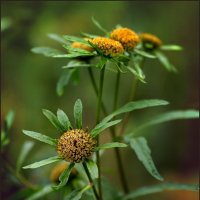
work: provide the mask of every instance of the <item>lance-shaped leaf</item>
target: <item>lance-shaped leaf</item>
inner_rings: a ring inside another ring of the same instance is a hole
[[[143,164],[147,171],[155,178],[161,181],[163,181],[163,177],[161,177],[161,176],[156,168],[152,158],[151,155],[151,151],[149,147],[145,138],[143,137],[136,137],[138,138],[134,138],[130,139],[130,145],[131,147],[135,152],[138,158]]]
[[[41,54],[48,57],[56,57],[54,56],[63,57],[65,55],[66,55],[68,54],[64,54],[62,51],[49,47],[35,47],[31,49],[32,52],[37,54]]]
[[[72,68],[87,67],[94,67],[94,65],[88,64],[84,63],[86,62],[75,60],[73,60],[67,63],[69,64],[66,64],[68,65],[61,67],[65,69],[66,68]]]
[[[109,36],[109,32],[104,28],[103,28],[97,20],[93,17],[92,16],[92,21],[94,24],[94,26],[95,24],[97,28],[100,28],[98,29],[102,31],[108,36]]]
[[[82,128],[82,112],[83,108],[82,103],[80,99],[77,99],[77,100],[74,105],[74,115],[76,126],[79,130],[80,129]]]
[[[43,108],[43,113],[52,124],[60,133],[61,131],[61,133],[66,131],[66,129],[60,122],[57,118],[56,115],[54,115],[51,111],[44,109]]]
[[[88,45],[89,43],[84,39],[79,37],[68,35],[64,35],[63,37],[67,40],[73,42],[78,42]]]
[[[140,69],[142,68],[138,68],[134,69],[128,66],[127,67],[127,68],[130,72],[134,74],[135,77],[139,80],[144,83],[146,83],[145,78],[145,76],[142,70]]]
[[[87,54],[85,53],[86,54],[75,52],[73,53],[56,55],[52,57],[59,58],[59,57],[62,58],[60,57],[65,58],[77,58],[82,57],[93,56],[96,54],[88,53]]]
[[[86,50],[79,48],[75,48],[68,45],[63,45],[63,47],[69,51],[71,53],[78,53],[83,54],[83,56],[87,54],[91,55],[95,55],[94,54]],[[89,44],[88,45],[89,47]]]
[[[144,57],[155,59],[156,57],[156,56],[146,52],[138,49],[134,49],[135,53],[136,53]]]
[[[18,156],[16,168],[16,172],[19,173],[21,167],[24,161],[29,153],[33,147],[34,146],[34,142],[30,141],[26,141],[23,145],[20,152],[19,156]]]
[[[59,156],[54,156],[52,157],[51,157],[47,159],[40,161],[34,163],[23,167],[24,169],[33,168],[38,168],[42,166],[47,165],[52,163],[57,162],[63,159]]]
[[[75,163],[70,163],[68,167],[63,171],[59,178],[60,183],[58,184],[60,185],[54,186],[52,187],[57,190],[58,190],[66,185],[67,182],[69,178],[69,176],[73,167],[74,167]]]
[[[72,127],[68,117],[63,110],[59,109],[57,111],[57,117],[58,121],[62,124],[63,128],[64,126],[66,130],[68,130]]]
[[[91,185],[87,185],[79,189],[77,189],[73,191],[65,197],[65,200],[77,200],[81,199],[82,196],[84,192],[91,188],[93,186]]]
[[[120,114],[129,112],[140,109],[151,107],[164,105],[168,105],[169,104],[168,102],[164,100],[155,99],[151,99],[149,100],[145,100],[133,101],[126,104],[109,115],[102,120],[102,124],[104,122],[108,122],[110,120],[114,117]]]
[[[148,122],[142,124],[142,125],[138,127],[132,133],[125,135],[128,136],[132,136],[134,135],[145,128],[149,127],[150,126],[166,122],[174,120],[187,119],[195,119],[199,118],[199,111],[195,110],[179,110],[175,111],[171,111],[167,112],[154,116],[152,116],[149,120],[145,120]]]
[[[161,51],[155,50],[154,52],[160,62],[168,71],[177,72],[177,69],[170,63],[168,59]]]
[[[116,148],[121,147],[127,147],[127,144],[123,143],[115,142],[111,142],[113,143],[108,143],[100,145],[94,149],[97,151],[101,149],[105,149],[114,148],[118,147]]]
[[[162,50],[166,50],[167,52],[167,50],[172,51],[179,51],[183,49],[181,46],[175,45],[163,45],[159,48]]]
[[[54,139],[50,137],[37,132],[31,131],[23,130],[23,133],[28,136],[40,141],[53,146],[57,146],[57,139]]]
[[[62,44],[64,44],[69,45],[70,43],[63,38],[63,37],[59,35],[54,33],[52,33],[48,34],[48,36],[49,38],[58,42]]]
[[[49,194],[55,191],[53,190],[52,185],[47,185],[43,187],[42,188],[35,192],[27,198],[26,199],[26,200],[30,200],[45,199],[42,197],[44,197]]]
[[[121,122],[121,118],[120,120],[116,120],[108,122],[101,122],[95,126],[95,128],[90,132],[92,133],[90,133],[92,137],[96,137],[98,135],[103,131],[108,128],[117,124]]]
[[[131,192],[124,197],[124,200],[136,198],[141,196],[145,196],[145,195],[157,193],[167,190],[179,190],[196,191],[196,193],[199,189],[199,188],[198,184],[190,184],[172,183],[164,183],[160,184],[156,184],[156,185],[142,187],[135,190]]]
[[[77,69],[73,69],[69,70],[61,75],[57,83],[56,90],[56,91],[59,96],[63,95],[64,89],[64,87],[68,85],[68,84],[72,78],[74,73],[75,73]]]
[[[97,165],[93,160],[89,159],[88,158],[85,162],[89,171],[91,176],[92,176],[92,179],[94,179],[98,178],[98,169]]]
[[[8,130],[10,129],[13,123],[14,119],[14,112],[15,111],[11,110],[7,113],[4,124],[5,125],[5,129]]]

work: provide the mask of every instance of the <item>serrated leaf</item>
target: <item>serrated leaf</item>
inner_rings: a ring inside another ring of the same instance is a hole
[[[86,67],[93,67],[93,65],[85,63],[86,62],[75,60],[73,60],[69,62],[68,63],[67,65],[62,67],[63,68],[71,68]]]
[[[68,130],[72,127],[68,117],[63,110],[59,109],[57,111],[57,117],[58,121],[62,124],[63,128],[64,126],[66,130]]]
[[[175,45],[163,45],[159,48],[162,50],[168,50],[171,51],[169,50],[174,51],[179,51],[183,49],[181,46]]]
[[[93,185],[89,185],[85,186],[79,189],[77,189],[73,191],[65,197],[65,200],[77,200],[81,199],[82,196],[84,192],[91,188],[92,186]]]
[[[69,176],[73,167],[74,167],[75,163],[70,163],[68,167],[63,171],[59,178],[60,182],[59,185],[55,186],[52,187],[57,190],[58,190],[66,185],[67,181],[68,183]]]
[[[92,137],[97,137],[97,135],[98,135],[103,131],[108,128],[117,124],[121,122],[121,118],[120,120],[116,120],[108,122],[102,122],[96,125],[94,129],[92,130],[90,134],[91,134]]]
[[[67,40],[73,42],[78,42],[88,45],[89,43],[83,38],[78,37],[69,35],[64,35],[63,37]]]
[[[71,44],[69,42],[65,40],[62,36],[59,35],[54,33],[52,33],[48,34],[48,36],[49,38],[58,42],[62,44],[67,44],[65,45]]]
[[[133,133],[127,134],[127,136],[131,136],[143,129],[148,127],[154,125],[170,121],[174,120],[187,119],[194,119],[199,118],[199,111],[195,110],[178,110],[176,111],[171,111],[167,112],[154,116],[153,116],[148,120],[144,120],[147,121],[147,122],[136,128]]]
[[[108,122],[110,120],[114,117],[120,114],[121,114],[133,111],[135,110],[147,108],[157,106],[166,105],[170,104],[168,102],[164,100],[155,99],[151,99],[149,100],[143,100],[133,101],[126,104],[109,115],[102,120],[102,123]]]
[[[82,128],[82,112],[83,108],[82,103],[80,99],[77,99],[74,105],[74,115],[76,126],[79,130],[80,129]]]
[[[31,49],[31,52],[38,54],[41,54],[48,57],[56,57],[54,56],[62,57],[68,54],[64,54],[62,51],[49,47],[35,47]]]
[[[118,147],[116,148],[121,147],[127,147],[127,144],[123,143],[115,142],[111,142],[113,143],[108,143],[100,145],[94,149],[97,151],[101,149],[105,149],[114,148]]]
[[[43,108],[43,113],[52,124],[60,133],[62,133],[66,131],[66,129],[59,121],[56,116],[57,115],[54,115],[51,111],[44,109]]]
[[[26,143],[25,141],[22,147],[19,155],[17,160],[16,171],[18,174],[19,172],[21,167],[24,161],[29,153],[33,147],[34,146],[34,142],[30,141],[26,141]]]
[[[23,133],[28,136],[40,141],[53,146],[57,146],[57,139],[54,139],[50,137],[37,132],[31,131],[23,130]]]
[[[88,158],[85,162],[89,171],[92,178],[93,179],[97,179],[98,177],[98,169],[97,165],[93,160],[89,159]]]
[[[168,59],[161,51],[155,50],[154,52],[161,64],[169,71],[177,72],[177,69],[170,63]]]
[[[172,183],[161,183],[163,184],[159,184],[148,186],[142,187],[135,190],[126,195],[125,194],[124,200],[136,198],[140,196],[144,196],[150,194],[158,193],[167,190],[183,190],[194,191],[198,191],[199,189],[199,188],[198,184],[190,184]]]
[[[71,79],[73,74],[74,74],[77,69],[72,69],[62,74],[59,79],[57,83],[56,90],[56,91],[59,96],[63,95],[65,85],[66,86],[67,86]]]
[[[31,195],[27,198],[24,200],[32,200],[43,199],[43,197],[47,195],[48,194],[49,194],[55,190],[52,189],[52,185],[47,185],[43,187]]]
[[[23,169],[35,168],[39,168],[39,167],[47,165],[52,163],[57,162],[63,159],[59,156],[54,156],[52,157],[51,157],[47,159],[45,159],[41,161],[36,162],[29,165],[23,167]]]
[[[144,51],[138,49],[134,49],[135,53],[144,57],[155,59],[157,57],[155,55],[148,53]]]
[[[92,21],[97,28],[99,28],[99,30],[103,31],[108,37],[109,33],[106,29],[102,27],[98,21],[93,17],[92,16]]]
[[[148,146],[146,139],[143,137],[139,137],[135,138],[131,138],[129,142],[131,147],[135,152],[138,158],[143,164],[146,169],[152,176],[158,180],[162,181],[164,180],[162,176],[161,176],[156,168],[152,158],[151,155],[151,151],[149,147]]]

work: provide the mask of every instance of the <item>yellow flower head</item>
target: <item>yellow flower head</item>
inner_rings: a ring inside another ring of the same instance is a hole
[[[79,129],[76,129],[65,132],[60,138],[59,138],[57,147],[57,151],[60,156],[64,159],[69,162],[78,163],[83,161],[90,156],[94,150],[95,144],[96,146],[96,142],[91,136],[91,135],[83,130]]]
[[[91,39],[90,42],[99,48],[105,56],[109,56],[113,57],[123,53],[124,52],[124,48],[123,47],[119,42],[108,38],[98,37],[97,38]]]
[[[78,42],[73,42],[71,45],[71,47],[76,48],[82,49],[90,52],[94,51],[94,50],[91,46]],[[87,38],[84,38],[86,41],[90,39]]]
[[[162,43],[160,39],[156,36],[148,33],[143,33],[139,35],[139,36],[141,40],[144,44],[146,43],[147,44],[148,43],[153,45],[152,48],[154,48],[159,47]]]
[[[65,162],[62,162],[58,164],[54,167],[53,168],[51,171],[50,176],[50,180],[55,183],[58,182],[59,182],[59,178],[61,174],[68,166],[69,165]],[[73,168],[71,173],[70,176],[73,177],[77,174],[76,170]]]
[[[113,30],[111,33],[110,37],[114,40],[119,41],[126,50],[130,50],[134,49],[136,45],[137,45],[139,41],[139,37],[138,36],[133,30],[126,28],[120,28]]]

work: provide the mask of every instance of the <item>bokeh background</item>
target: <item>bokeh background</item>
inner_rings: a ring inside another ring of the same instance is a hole
[[[116,24],[131,28],[138,32],[150,32],[160,37],[165,44],[177,44],[183,46],[183,52],[166,52],[170,60],[178,69],[178,74],[168,73],[156,60],[146,61],[144,70],[147,78],[147,84],[140,83],[137,93],[136,99],[158,98],[168,100],[171,104],[163,108],[154,108],[135,112],[133,115],[131,128],[141,120],[160,112],[175,109],[198,108],[199,40],[199,1],[70,1],[23,1],[9,2],[3,1],[1,5],[1,17],[6,17],[10,19],[11,23],[9,27],[1,33],[1,115],[2,119],[11,108],[15,111],[15,119],[11,134],[11,142],[4,153],[14,166],[21,146],[28,138],[22,134],[22,129],[33,130],[56,137],[55,130],[42,114],[42,108],[46,108],[55,112],[59,108],[63,109],[72,119],[73,105],[77,98],[81,98],[84,106],[84,124],[90,128],[94,125],[96,98],[86,70],[80,70],[80,84],[76,85],[70,83],[66,88],[63,96],[59,97],[56,93],[56,82],[63,71],[61,67],[67,63],[67,59],[59,59],[49,58],[31,53],[30,48],[37,46],[49,46],[63,49],[60,44],[47,38],[48,33],[66,34],[80,36],[80,31],[95,34],[102,34],[94,25],[91,20],[92,15],[108,30],[112,30]],[[197,120],[182,120],[163,124],[151,128],[144,133],[148,140],[156,166],[167,181],[174,181],[184,183],[193,183],[198,181],[198,129]],[[157,183],[145,170],[137,159],[133,151],[123,149],[122,153],[127,179],[131,188]],[[117,174],[116,164],[112,150],[108,150],[102,157],[103,174],[114,184],[116,188],[121,189],[120,183]],[[166,192],[156,195],[150,195],[139,199],[188,200],[194,200],[198,198],[196,193],[179,191],[180,192]],[[54,155],[53,151],[47,146],[36,142],[35,146],[28,157],[26,164]],[[40,169],[24,171],[24,175],[35,183],[44,184],[49,181],[48,178],[51,168],[47,166]],[[105,87],[103,98],[110,109],[112,101],[112,93],[114,86],[115,74],[107,72],[105,78]],[[123,105],[127,100],[131,83],[131,76],[126,74],[122,76],[120,88],[120,98],[119,105]],[[17,189],[8,181],[4,185],[5,197],[12,195]],[[104,133],[102,137],[103,142],[110,140],[109,133]],[[98,71],[95,71],[96,78],[98,81]]]

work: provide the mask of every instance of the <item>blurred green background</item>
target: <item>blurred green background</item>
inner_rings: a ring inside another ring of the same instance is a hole
[[[62,71],[61,67],[67,63],[67,59],[57,59],[44,57],[30,52],[31,48],[37,46],[49,46],[63,49],[61,45],[47,38],[48,33],[66,34],[80,36],[80,31],[95,34],[102,34],[92,23],[91,19],[93,15],[107,30],[112,30],[116,24],[131,28],[138,32],[147,32],[152,33],[160,37],[164,44],[177,44],[183,46],[184,50],[180,52],[166,52],[170,60],[178,69],[178,74],[169,73],[155,60],[151,60],[145,63],[145,72],[147,79],[147,84],[140,83],[136,99],[158,98],[168,100],[171,104],[163,108],[155,108],[134,112],[132,121],[135,125],[141,119],[166,110],[194,108],[198,109],[198,95],[199,35],[199,1],[95,1],[91,2],[87,1],[50,1],[13,2],[2,2],[1,11],[1,17],[6,17],[10,19],[11,25],[1,33],[1,114],[2,120],[10,108],[15,111],[15,119],[11,137],[11,144],[7,148],[5,153],[14,166],[19,150],[25,140],[30,140],[22,134],[22,129],[33,130],[55,137],[55,130],[42,114],[42,108],[46,108],[55,112],[59,108],[64,110],[72,119],[73,105],[77,98],[81,98],[84,106],[84,125],[90,128],[94,126],[96,99],[86,70],[81,70],[79,85],[68,84],[63,97],[58,97],[56,93],[56,83]],[[198,129],[197,120],[190,120],[186,121],[177,121],[163,124],[152,128],[145,134],[151,147],[154,160],[161,174],[168,180],[183,182],[197,182],[198,164]],[[123,150],[122,154],[130,189],[153,183],[157,183],[145,170],[136,158],[135,154],[130,150]],[[111,180],[117,188],[121,187],[118,179],[113,150],[108,150],[102,157],[103,174]],[[26,164],[55,154],[48,147],[37,142],[26,163]],[[107,72],[105,78],[105,87],[103,98],[109,109],[111,106],[114,86],[115,74]],[[191,193],[181,192],[169,192],[142,198],[140,199],[182,199],[188,199],[192,200],[198,198]],[[47,167],[23,172],[34,182],[42,184],[48,181],[48,173],[52,167]],[[125,74],[122,78],[120,88],[120,98],[119,105],[126,103],[130,90],[132,76]],[[103,133],[102,142],[110,140],[108,133]],[[13,193],[12,185],[7,183],[7,193]],[[96,79],[98,79],[98,71],[95,71]]]

